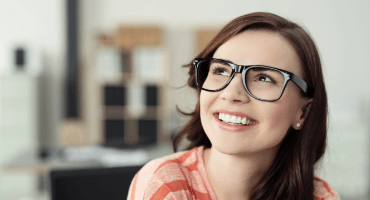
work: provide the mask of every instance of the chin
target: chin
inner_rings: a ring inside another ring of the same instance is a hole
[[[269,143],[262,144],[255,146],[256,142],[252,143],[246,142],[247,141],[241,142],[240,140],[236,141],[231,139],[229,140],[222,139],[215,140],[215,138],[211,138],[210,140],[212,145],[212,148],[223,154],[230,155],[240,155],[238,156],[244,155],[244,156],[248,155],[265,154],[265,153],[269,154],[275,152],[277,152],[281,144],[281,142],[276,141],[272,141]]]
[[[212,149],[213,148],[219,152],[224,154],[231,155],[237,155],[244,154],[248,153],[248,149],[243,146],[237,145],[236,146],[234,142],[226,141],[228,142],[223,141],[217,142],[212,142],[211,140],[212,145]]]
[[[209,139],[212,145],[212,148],[217,151],[224,154],[231,155],[243,154],[247,152],[248,151],[247,147],[251,145],[246,144],[244,139],[244,142],[240,141],[244,138],[241,138],[237,135],[232,133],[226,134],[222,131],[216,130],[205,130],[206,134]],[[213,133],[211,134],[207,134],[208,133]]]

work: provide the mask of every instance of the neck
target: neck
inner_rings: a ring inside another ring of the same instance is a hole
[[[249,199],[250,196],[258,183],[268,170],[272,164],[276,155],[277,151],[273,150],[269,150],[264,152],[260,152],[256,154],[230,155],[220,152],[214,148],[205,149],[204,157],[207,174],[211,184],[219,200],[226,199]]]

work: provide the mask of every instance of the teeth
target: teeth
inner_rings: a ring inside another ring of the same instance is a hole
[[[236,116],[231,116],[230,122],[235,123],[236,123]]]
[[[245,116],[242,120],[242,124],[246,125],[247,119],[246,121],[246,117]]]
[[[224,119],[225,122],[230,122],[230,115],[228,114],[227,113]]]
[[[219,113],[219,120],[220,120],[226,123],[232,124],[232,125],[236,124],[243,125],[252,125],[256,123],[257,122],[250,120],[252,119],[248,119],[245,117],[243,118],[232,115],[221,113]]]
[[[241,117],[238,117],[236,121],[236,123],[239,123],[240,124],[242,120],[241,121]]]

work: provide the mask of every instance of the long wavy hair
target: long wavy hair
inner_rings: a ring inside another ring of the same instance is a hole
[[[263,30],[278,33],[288,41],[294,48],[300,60],[303,73],[303,78],[312,90],[313,100],[309,110],[305,113],[306,117],[305,122],[301,130],[289,129],[284,139],[273,164],[254,189],[250,199],[259,200],[298,200],[314,200],[314,173],[315,165],[323,155],[326,147],[327,129],[327,116],[328,110],[327,101],[327,97],[319,54],[314,42],[306,31],[300,26],[294,23],[274,14],[262,12],[258,12],[245,15],[237,18],[228,23],[216,36],[197,57],[212,57],[216,50],[223,44],[238,33],[247,30]],[[182,128],[173,139],[173,147],[175,152],[177,151],[180,143],[186,137],[190,142],[186,149],[190,149],[199,146],[211,147],[211,143],[205,133],[200,121],[200,106],[199,101],[200,89],[196,86],[195,77],[195,68],[191,62],[184,67],[189,67],[189,77],[187,85],[198,91],[198,102],[194,112],[189,113],[185,113],[179,110],[183,114],[191,116],[190,120]],[[302,97],[309,98],[301,91]]]

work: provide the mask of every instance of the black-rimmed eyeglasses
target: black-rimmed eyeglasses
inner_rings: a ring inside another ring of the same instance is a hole
[[[235,73],[241,73],[242,75],[243,84],[248,94],[252,97],[258,100],[272,102],[280,99],[286,87],[287,83],[291,80],[310,97],[312,96],[306,82],[298,76],[288,71],[272,67],[259,65],[247,65],[249,66],[238,65],[221,59],[211,58],[195,58],[193,62],[196,69],[196,82],[198,87],[203,90],[213,92],[219,91],[227,87],[235,75]]]

